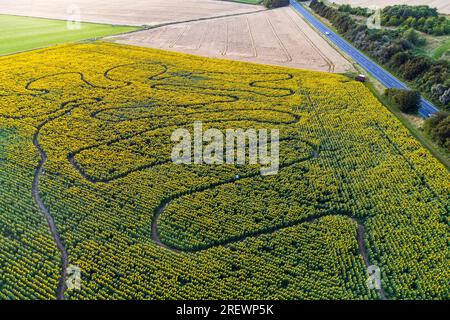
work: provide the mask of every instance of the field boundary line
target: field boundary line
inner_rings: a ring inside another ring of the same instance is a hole
[[[142,29],[134,31],[128,32],[127,34],[142,32],[148,30],[159,28],[167,26],[182,24],[187,23],[206,21],[226,18],[253,14],[264,12],[269,10],[265,9],[260,9],[254,11],[235,13],[224,15],[210,17],[206,17],[193,19],[183,20],[179,21],[167,22],[162,23],[153,25],[142,26],[141,25]],[[107,38],[114,38],[118,36],[107,36],[109,37],[104,37]],[[130,25],[126,25],[124,26],[128,26]],[[129,26],[132,27],[134,26]]]

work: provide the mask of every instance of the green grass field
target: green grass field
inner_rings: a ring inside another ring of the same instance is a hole
[[[45,47],[51,45],[107,36],[131,31],[139,29],[136,27],[107,25],[105,24],[81,23],[80,29],[70,30],[67,26],[67,21],[27,17],[4,15],[0,15],[0,55],[4,55],[27,50]]]
[[[444,59],[448,59],[447,55],[450,48],[450,36],[438,36],[428,35],[424,33],[420,33],[421,37],[425,38],[426,42],[425,45],[417,47],[413,50],[417,54],[427,56],[435,60]]]
[[[436,49],[435,49],[433,53],[433,57],[436,59],[439,59],[450,50],[450,40],[449,38],[446,42]]]

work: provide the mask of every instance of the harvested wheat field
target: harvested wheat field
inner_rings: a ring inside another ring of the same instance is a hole
[[[152,25],[205,18],[222,16],[263,10],[263,6],[257,6],[225,1],[203,0],[135,0],[133,1],[121,0],[8,0],[0,0],[0,13],[6,14],[19,15],[58,19],[70,19],[79,10],[81,21],[113,24],[134,25]]]
[[[121,43],[193,54],[202,56],[228,59],[308,69],[341,73],[352,69],[352,65],[320,36],[294,11],[288,7],[273,10],[223,18],[195,22],[176,24],[114,37],[114,41]]]
[[[450,14],[450,2],[447,0],[332,0],[330,1],[339,4],[350,4],[350,5],[366,7],[372,6],[385,7],[391,5],[405,4],[412,5],[427,5],[431,7],[437,8],[440,13],[446,14]]]

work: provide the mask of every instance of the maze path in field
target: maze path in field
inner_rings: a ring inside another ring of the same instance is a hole
[[[102,105],[102,98],[98,97],[87,100],[74,100],[63,102],[56,110],[36,115],[32,118],[48,117],[36,127],[36,132],[33,138],[33,142],[41,157],[35,172],[35,178],[33,184],[33,197],[39,208],[48,221],[49,227],[61,255],[61,273],[56,297],[64,300],[66,269],[69,259],[64,245],[61,240],[52,216],[40,197],[39,184],[39,179],[47,158],[47,154],[39,142],[42,128],[58,118],[69,117],[75,109],[90,107],[93,103],[96,107]],[[174,200],[190,194],[204,191],[235,182],[235,178],[226,180],[203,186],[198,186],[194,189],[174,195],[168,195],[155,210],[151,224],[151,236],[155,243],[164,248],[177,252],[195,252],[242,241],[249,238],[271,233],[303,223],[310,222],[325,216],[317,216],[290,222],[251,232],[245,236],[233,237],[219,243],[214,243],[209,246],[191,250],[185,250],[168,246],[159,236],[158,229],[158,221],[165,208]],[[239,94],[245,93],[269,97],[284,97],[296,94],[292,89],[280,86],[280,82],[292,79],[293,75],[289,73],[271,73],[277,78],[270,80],[258,80],[248,83],[249,87],[256,90],[232,89],[225,90],[221,88],[222,93],[213,91],[220,88],[194,87],[198,90],[209,90],[214,92],[205,94],[219,97],[223,99],[212,103],[234,103],[240,100]],[[106,183],[126,177],[130,173],[161,165],[161,163],[152,163],[106,179],[99,179],[84,172],[83,168],[76,161],[76,155],[83,151],[97,148],[103,145],[128,139],[133,137],[157,129],[152,128],[122,136],[121,137],[84,147],[67,155],[68,160],[84,179],[93,183]],[[40,80],[66,74],[75,74],[88,87],[105,90],[112,90],[132,85],[134,82],[117,79],[110,75],[111,71],[126,67],[141,67],[145,64],[128,64],[119,65],[107,70],[103,74],[104,78],[118,85],[109,87],[98,86],[88,81],[82,73],[76,72],[52,74],[32,81],[26,84],[26,89],[44,95],[49,93],[50,89],[33,89],[33,83]],[[149,86],[156,90],[175,91],[193,87],[160,82],[170,80],[172,76],[168,74],[169,67],[163,64],[155,63],[151,65],[156,67],[160,70],[147,78],[156,82]],[[296,113],[271,108],[263,109],[292,117],[290,121],[264,120],[249,117],[236,121],[247,121],[283,125],[296,124],[300,118]],[[281,164],[281,170],[299,163],[320,157],[321,148],[308,141],[302,141],[310,147],[310,155]],[[357,240],[360,253],[367,266],[369,263],[364,246],[364,225],[353,217],[349,217],[357,224]],[[100,108],[90,114],[91,117],[107,122],[111,120],[101,118],[101,113],[107,111],[122,110],[123,106],[107,108]],[[204,103],[178,104],[181,110],[188,107],[194,108],[212,104]],[[260,175],[259,170],[241,177],[241,179],[251,179]],[[204,72],[203,75],[224,75],[227,73]],[[259,90],[269,89],[276,93],[268,94]],[[24,119],[28,116],[14,115],[15,119]],[[262,75],[257,73],[243,74],[241,75]],[[132,121],[137,119],[123,119],[119,121]],[[218,120],[214,122],[226,122],[232,120]],[[0,117],[12,117],[5,115],[0,115]]]

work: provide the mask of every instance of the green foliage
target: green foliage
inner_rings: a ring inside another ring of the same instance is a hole
[[[439,47],[434,50],[433,54],[433,58],[437,60],[438,58],[439,60],[442,56],[446,55],[450,56],[450,37],[448,40]]]
[[[386,89],[385,94],[388,98],[390,100],[397,105],[397,106],[402,112],[409,113],[417,113],[418,109],[420,105],[420,94],[418,91],[390,88],[391,89]]]
[[[270,9],[275,8],[286,6],[290,5],[289,4],[289,0],[264,0],[263,3],[263,4],[265,7]]]
[[[425,121],[423,129],[430,137],[440,145],[445,148],[450,152],[450,114],[443,112],[439,112]]]
[[[450,34],[450,20],[443,16],[439,17],[436,9],[428,6],[395,5],[386,7],[382,11],[381,19],[382,25],[389,26],[408,26],[429,34],[440,36],[438,35],[443,35]]]
[[[369,8],[361,7],[351,7],[353,6],[346,4],[344,4],[339,6],[338,11],[343,12],[349,13],[355,15],[366,17],[370,17],[371,16],[373,12]]]
[[[133,31],[139,29],[138,27],[118,26],[104,24],[84,23],[80,23],[80,28],[72,30],[67,28],[67,21],[17,16],[3,15],[0,14],[0,55],[40,48],[61,43],[73,42],[88,39],[103,37],[116,34]]]
[[[408,28],[403,34],[403,38],[415,45],[417,46],[421,46],[425,44],[426,43],[426,39],[420,36],[419,33],[412,28]]]
[[[409,59],[401,66],[401,70],[403,77],[407,80],[412,80],[416,79],[420,75],[425,72],[429,69],[431,63],[429,59],[430,58],[428,58],[424,56],[414,56]]]
[[[436,104],[448,109],[450,109],[450,94],[445,93],[450,87],[450,62],[444,60],[434,61],[427,57],[419,55],[414,51],[415,47],[424,45],[424,40],[418,33],[408,26],[404,26],[395,30],[371,29],[352,18],[347,12],[342,12],[317,0],[312,0],[310,6],[316,13],[329,20],[338,31],[345,38],[351,42],[360,50],[364,51],[376,61],[381,64],[387,66],[399,76],[411,82],[411,86],[419,90]],[[443,86],[445,90],[437,91],[433,91],[432,88],[437,86]],[[421,17],[425,22],[426,17]]]

